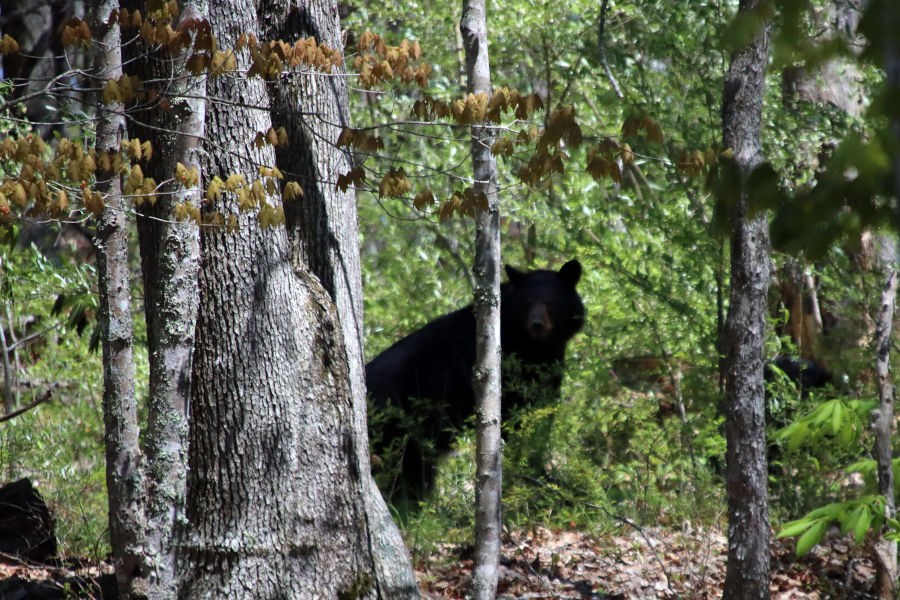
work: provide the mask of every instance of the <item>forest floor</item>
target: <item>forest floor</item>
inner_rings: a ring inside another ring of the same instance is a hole
[[[727,545],[724,533],[698,529],[680,532],[644,528],[616,537],[596,537],[579,531],[557,531],[536,528],[506,535],[503,544],[498,598],[538,600],[630,600],[669,599],[698,600],[720,598],[725,575]],[[863,548],[854,546],[849,538],[839,536],[836,531],[822,544],[800,560],[795,557],[793,543],[783,540],[772,540],[770,592],[773,600],[822,599],[862,600],[874,598],[875,569]],[[472,567],[471,549],[447,546],[418,564],[417,575],[424,599],[463,599]]]
[[[541,527],[505,535],[498,598],[537,600],[699,600],[720,598],[725,574],[726,540],[722,532],[697,529],[679,532],[656,529],[634,529],[625,535],[596,537],[580,531],[552,531]],[[848,538],[834,534],[807,556],[796,560],[792,544],[773,539],[771,558],[772,571],[770,588],[772,600],[874,600],[874,566],[861,547],[854,547]],[[94,565],[79,561],[67,561],[65,566],[47,567],[7,561],[13,557],[0,555],[0,598],[109,598],[114,587],[110,564]],[[472,568],[471,549],[452,545],[441,545],[418,565],[417,576],[425,600],[463,599]]]

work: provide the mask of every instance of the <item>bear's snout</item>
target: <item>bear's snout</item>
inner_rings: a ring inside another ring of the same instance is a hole
[[[552,329],[552,324],[545,304],[536,304],[531,309],[528,316],[527,328],[532,338],[540,340],[547,337]]]

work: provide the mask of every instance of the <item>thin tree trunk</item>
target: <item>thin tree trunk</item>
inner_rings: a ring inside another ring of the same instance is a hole
[[[876,368],[878,372],[880,404],[873,424],[876,434],[876,457],[878,464],[878,479],[879,491],[886,499],[885,511],[888,518],[896,518],[894,496],[895,488],[893,478],[891,433],[893,426],[894,404],[894,389],[889,373],[889,360],[891,328],[895,311],[897,279],[897,258],[900,254],[900,247],[887,269],[888,275],[882,297],[881,313],[876,331],[878,358]],[[879,536],[874,543],[878,594],[884,600],[896,598],[898,593],[898,544]],[[900,45],[894,37],[887,36],[883,41],[885,70],[889,89],[900,90]],[[895,140],[894,151],[891,157],[894,179],[894,197],[900,200],[900,153],[896,149],[896,143],[900,138],[900,119],[894,114],[889,121]],[[882,15],[887,22],[896,23],[900,20],[900,9],[890,4],[887,8],[890,14]],[[900,229],[900,212],[895,224]]]
[[[487,197],[487,206],[476,209],[476,243],[473,273],[475,281],[474,302],[476,321],[476,361],[472,372],[476,399],[476,478],[475,561],[472,580],[473,597],[480,600],[493,599],[497,592],[501,528],[502,456],[500,391],[500,278],[499,201],[496,183],[496,163],[491,151],[493,133],[489,127],[477,125],[472,127],[472,159],[475,195]],[[460,27],[466,55],[466,70],[469,93],[491,95],[491,89],[485,2],[481,0],[464,0]]]
[[[375,598],[379,592],[364,498],[369,473],[360,473],[354,400],[343,330],[334,303],[317,277],[295,264],[285,228],[261,229],[253,215],[239,212],[236,200],[228,194],[208,207],[238,217],[239,232],[201,232],[200,307],[197,325],[191,406],[187,517],[189,529],[184,546],[182,598]],[[258,178],[258,165],[275,166],[274,149],[252,145],[256,134],[270,128],[268,86],[285,84],[220,77],[208,80],[208,95],[228,101],[207,106],[206,137],[221,149],[203,153],[204,178],[242,172],[249,181]],[[274,17],[268,8],[256,9],[236,0],[210,4],[210,22],[220,47],[231,47],[243,32],[262,38],[261,24]],[[323,107],[336,100],[323,89],[314,95]],[[238,69],[249,68],[245,52],[238,55]],[[331,243],[323,230],[319,244]],[[293,144],[302,136],[289,132]]]
[[[2,352],[2,360],[4,376],[3,391],[3,400],[6,414],[12,413],[16,407],[13,391],[14,381],[14,371],[9,358],[9,347],[7,343],[5,331],[5,324],[0,319],[0,352]],[[10,330],[12,330],[12,322],[9,322]]]
[[[147,466],[146,512],[148,521],[147,557],[149,596],[154,599],[165,600],[177,598],[176,565],[176,528],[184,513],[186,486],[188,414],[195,326],[199,301],[199,229],[194,222],[174,222],[174,207],[180,203],[200,207],[200,189],[186,189],[173,181],[164,186],[155,203],[145,202],[138,222],[148,339],[149,373],[148,421],[145,436]],[[132,132],[152,142],[153,158],[146,166],[145,174],[159,181],[171,180],[179,162],[189,169],[200,167],[197,154],[204,135],[205,115],[205,76],[175,78],[167,83],[168,111],[151,110],[136,119],[152,126]],[[188,49],[175,56],[154,54],[134,57],[134,66],[149,71],[141,74],[143,80],[166,79],[173,65],[180,71],[192,50]],[[181,9],[180,20],[207,19],[206,2],[188,2]],[[146,47],[140,45],[133,51],[146,52]]]
[[[348,362],[353,400],[353,446],[358,470],[363,480],[365,511],[376,568],[375,585],[381,597],[393,599],[419,598],[418,590],[408,550],[371,473],[368,437],[363,342],[363,303],[356,199],[353,190],[340,191],[334,184],[340,174],[348,172],[353,164],[349,150],[336,150],[336,141],[342,129],[350,125],[348,91],[342,68],[333,67],[332,76],[306,74],[291,76],[289,84],[269,87],[275,127],[284,126],[289,133],[289,144],[276,149],[278,167],[288,180],[296,180],[304,190],[304,197],[284,205],[294,267],[315,273],[336,306]],[[311,36],[335,49],[342,45],[339,23],[334,17],[338,7],[335,1],[312,3],[295,12],[289,3],[266,1],[266,12],[271,15],[263,32],[266,39],[281,39],[292,44],[298,37]]]
[[[144,487],[134,386],[133,327],[129,274],[128,225],[126,215],[127,201],[122,195],[118,173],[98,171],[96,188],[103,196],[106,206],[98,220],[96,238],[99,285],[99,319],[102,335],[104,375],[103,407],[105,428],[106,470],[109,504],[110,539],[115,566],[119,593],[121,599],[146,597],[142,554],[145,521],[142,498]],[[119,79],[122,73],[120,29],[117,24],[107,25],[111,11],[118,8],[118,1],[106,0],[97,7],[95,31],[100,50],[96,66],[100,80]],[[122,104],[115,103],[105,106],[99,104],[95,146],[99,152],[118,152],[126,129]]]
[[[875,453],[877,464],[879,494],[885,497],[885,513],[888,518],[895,518],[894,486],[891,437],[893,426],[894,404],[894,388],[890,373],[890,348],[892,325],[895,309],[897,286],[896,260],[892,259],[882,267],[885,274],[885,286],[882,292],[880,312],[875,332],[875,340],[877,351],[876,370],[879,393],[879,406],[873,413],[872,427],[875,433]],[[897,592],[897,543],[886,539],[880,533],[872,543],[875,560],[878,596],[883,600],[895,599]]]
[[[11,349],[12,359],[10,363],[11,372],[12,404],[17,407],[20,405],[20,397],[19,374],[21,371],[21,364],[19,356],[19,349],[20,341],[16,334],[15,321],[11,310],[10,303],[7,302],[5,308],[6,322],[9,328],[9,340],[8,344]]]
[[[731,245],[731,299],[725,327],[727,368],[726,391],[727,488],[729,521],[727,569],[723,592],[725,600],[756,600],[769,598],[769,529],[763,375],[767,293],[770,275],[769,239],[766,215],[748,216],[748,195],[743,191],[734,209]],[[767,20],[745,47],[733,53],[723,92],[723,139],[725,147],[732,149],[735,161],[743,179],[762,162],[761,143],[761,120],[766,70],[771,41],[771,25]],[[741,0],[739,11],[754,11],[760,0]]]

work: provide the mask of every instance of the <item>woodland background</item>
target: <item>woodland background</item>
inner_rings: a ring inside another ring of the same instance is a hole
[[[729,222],[713,177],[721,147],[721,101],[737,2],[534,2],[497,0],[488,9],[493,84],[537,95],[546,109],[502,123],[509,138],[550,126],[554,108],[570,106],[584,142],[563,144],[564,164],[532,177],[523,168],[533,155],[526,146],[499,152],[502,261],[520,268],[546,268],[576,257],[585,267],[579,290],[589,314],[584,329],[569,345],[562,403],[523,413],[506,426],[503,521],[510,532],[577,531],[596,541],[653,527],[661,532],[725,530],[722,335],[729,293]],[[773,259],[765,356],[803,356],[832,371],[833,386],[803,392],[785,380],[770,382],[767,428],[772,446],[769,485],[771,520],[776,529],[830,503],[854,502],[874,495],[873,436],[867,426],[877,399],[875,329],[886,272],[896,266],[895,199],[876,193],[862,209],[839,192],[816,194],[835,172],[860,181],[889,173],[890,147],[873,143],[886,130],[892,104],[881,68],[864,56],[861,38],[850,34],[847,47],[833,41],[856,30],[863,6],[850,0],[802,2],[802,16],[782,15],[764,101],[763,152],[779,189],[755,208],[772,209]],[[364,297],[365,354],[368,359],[429,320],[471,302],[474,228],[458,203],[471,175],[467,126],[418,114],[414,104],[427,96],[450,103],[465,91],[458,6],[439,2],[341,2],[340,7],[346,62],[351,66],[361,36],[370,29],[392,44],[417,39],[432,70],[426,87],[387,85],[367,89],[349,82],[352,126],[381,137],[379,145],[353,147],[354,162],[367,176],[355,181]],[[33,218],[14,221],[0,247],[4,412],[12,412],[52,391],[52,400],[0,424],[0,469],[6,482],[30,476],[54,512],[61,555],[99,561],[110,553],[104,464],[101,357],[90,349],[99,342],[96,268],[90,243],[94,221],[75,217],[66,226]],[[474,438],[464,431],[458,451],[443,464],[436,492],[417,510],[394,510],[415,564],[424,571],[454,564],[472,539]],[[40,81],[40,67],[5,56],[0,121],[11,136],[89,135],[89,113],[77,102],[13,102],[16,78]],[[41,49],[39,22],[55,23],[86,9],[83,3],[3,4],[2,28],[24,46]],[[141,292],[134,284],[137,397],[146,397],[149,374]],[[385,193],[378,183],[402,167],[412,187],[404,193]],[[845,555],[867,557],[865,546],[846,539]],[[429,205],[415,195],[427,187],[437,200]],[[824,578],[802,583],[816,590],[830,585]],[[532,457],[541,456],[545,467],[535,474]],[[813,522],[848,524],[844,517]]]

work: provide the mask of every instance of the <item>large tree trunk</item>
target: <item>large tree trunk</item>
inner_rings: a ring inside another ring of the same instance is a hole
[[[473,371],[473,381],[476,399],[476,495],[475,518],[475,564],[472,580],[473,596],[480,600],[495,598],[498,582],[501,527],[502,466],[501,435],[500,270],[499,203],[496,181],[496,161],[490,150],[493,142],[493,131],[488,127],[474,125],[471,132],[472,159],[475,194],[487,198],[487,206],[476,209],[476,243],[473,269],[474,281],[474,305],[476,321],[476,359]],[[464,43],[469,93],[491,95],[491,87],[485,1],[481,0],[464,0],[460,28]]]
[[[275,127],[284,126],[289,133],[289,144],[277,149],[277,164],[287,179],[299,181],[304,191],[304,198],[284,205],[293,264],[297,268],[315,274],[335,304],[349,368],[356,467],[363,481],[365,512],[376,569],[375,583],[382,598],[418,598],[419,594],[409,555],[399,530],[371,474],[368,439],[363,340],[363,303],[356,199],[353,190],[340,191],[334,184],[338,176],[352,169],[352,157],[348,149],[339,150],[334,146],[342,128],[350,126],[347,85],[342,76],[294,75],[282,85],[269,88]],[[292,43],[299,37],[311,36],[333,48],[340,48],[342,43],[336,2],[301,3],[298,11],[289,3],[267,0],[265,11],[271,15],[263,32],[266,39],[280,39]],[[339,75],[344,69],[335,67],[331,73]]]
[[[187,516],[182,598],[297,598],[376,597],[378,581],[365,499],[370,474],[360,471],[359,444],[365,444],[364,423],[360,433],[343,329],[337,320],[335,304],[318,278],[293,260],[285,228],[261,229],[255,218],[240,211],[231,197],[210,203],[209,209],[238,216],[239,232],[204,232],[201,237],[200,304],[197,328],[191,410]],[[205,178],[243,172],[248,181],[257,178],[257,165],[275,165],[274,150],[252,146],[256,133],[272,126],[268,111],[251,107],[270,107],[267,85],[258,79],[243,81],[221,76],[208,82],[209,95],[228,101],[210,105],[207,114],[207,138],[216,142],[202,161]],[[210,22],[221,47],[231,47],[242,32],[264,37],[259,25],[273,15],[268,9],[259,13],[238,0],[211,5]],[[313,96],[322,108],[336,101],[323,88]],[[248,68],[246,53],[238,54],[239,68]],[[292,143],[299,143],[301,136],[293,132]],[[319,243],[330,243],[325,231]]]
[[[748,216],[748,194],[742,192],[733,212],[733,229],[731,241],[731,298],[726,325],[726,351],[727,371],[726,392],[727,488],[729,521],[727,570],[723,593],[725,600],[769,598],[769,528],[763,375],[767,293],[770,275],[769,239],[766,215]],[[733,150],[735,161],[743,179],[762,162],[761,145],[761,119],[766,69],[771,41],[770,23],[766,21],[745,47],[734,52],[725,82],[723,98],[723,139],[725,147]],[[740,11],[754,11],[760,0],[740,0]]]
[[[104,377],[103,409],[105,429],[106,469],[109,509],[110,541],[115,564],[119,594],[122,599],[145,596],[144,572],[142,568],[145,526],[142,495],[144,487],[134,386],[133,331],[129,270],[128,227],[126,212],[129,203],[122,195],[121,182],[117,173],[98,171],[96,191],[103,195],[106,206],[98,219],[96,238],[100,306],[99,315],[103,353]],[[100,47],[96,67],[100,80],[117,79],[122,76],[121,40],[119,26],[106,26],[111,12],[118,8],[118,1],[108,0],[97,7],[96,22]],[[126,130],[123,106],[118,102],[99,107],[96,134],[97,152],[118,152]]]

